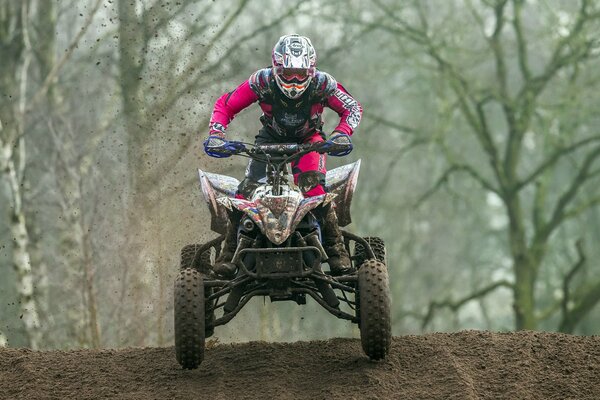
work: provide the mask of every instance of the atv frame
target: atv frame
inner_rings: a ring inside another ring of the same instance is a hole
[[[356,323],[360,323],[360,317],[341,310],[338,305],[344,301],[351,309],[356,310],[356,302],[348,298],[348,294],[356,295],[357,273],[335,277],[322,271],[321,250],[315,246],[295,247],[263,249],[244,248],[235,255],[233,261],[238,267],[240,272],[234,280],[224,280],[207,276],[203,280],[205,289],[213,289],[214,292],[207,296],[206,300],[215,305],[206,308],[206,312],[212,313],[224,307],[224,314],[212,322],[212,328],[226,324],[237,315],[253,296],[268,296],[274,301],[292,300],[301,305],[306,304],[306,296],[309,296],[334,316]],[[216,256],[224,239],[222,235],[197,249],[196,257],[192,261],[192,265],[201,265],[200,255],[207,251],[214,251]],[[376,258],[368,240],[343,230],[347,251],[351,241],[359,243],[365,248],[367,259]],[[255,272],[249,270],[242,260],[246,254],[255,254],[258,258]],[[312,265],[307,269],[303,268],[301,258],[303,252],[309,252],[315,255]],[[342,297],[329,291],[327,285],[334,289],[342,290]],[[283,271],[271,266],[285,265],[288,270]],[[226,295],[231,296],[225,301],[220,301]],[[357,257],[352,256],[354,264]],[[356,270],[361,266],[355,266]]]

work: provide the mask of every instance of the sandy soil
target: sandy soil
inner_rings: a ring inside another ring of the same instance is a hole
[[[217,345],[207,350],[204,362],[198,370],[183,371],[175,360],[173,348],[150,348],[92,351],[88,350],[36,352],[25,349],[0,349],[0,399],[92,399],[109,398],[142,399],[459,399],[600,399],[600,336],[585,337],[539,332],[495,333],[476,331],[464,331],[459,333],[395,337],[390,356],[383,362],[371,362],[362,354],[359,340],[350,339],[289,343],[273,343],[255,342],[240,344]]]

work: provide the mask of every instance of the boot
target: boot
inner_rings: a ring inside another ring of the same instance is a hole
[[[330,267],[331,274],[336,276],[348,274],[356,271],[353,267],[348,253],[344,245],[343,237],[339,227],[336,213],[331,203],[324,206],[321,205],[314,209],[314,213],[321,223],[322,243],[328,257],[327,261]]]
[[[229,214],[229,223],[228,223],[222,250],[219,256],[215,261],[215,264],[213,268],[214,272],[218,275],[225,278],[234,278],[237,267],[234,263],[231,262],[237,248],[237,233],[240,217],[239,213],[233,212]]]

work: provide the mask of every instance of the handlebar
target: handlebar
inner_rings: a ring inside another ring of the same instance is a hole
[[[250,151],[251,153],[258,154],[264,154],[282,156],[289,156],[294,155],[297,153],[308,151],[318,151],[319,146],[315,146],[315,144],[303,144],[285,143],[283,144],[273,144],[255,145]]]
[[[304,143],[299,144],[295,143],[261,144],[249,144],[237,141],[228,141],[229,145],[228,154],[233,155],[243,153],[249,157],[261,160],[266,159],[273,161],[281,161],[290,162],[310,152],[317,152],[322,154],[331,152],[333,150],[339,150],[340,146],[345,147],[343,144],[331,146],[332,145],[325,146],[326,142]]]

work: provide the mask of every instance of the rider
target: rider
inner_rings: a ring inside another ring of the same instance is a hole
[[[360,122],[363,108],[331,75],[316,69],[316,53],[309,38],[295,34],[281,36],[272,52],[272,66],[257,71],[234,90],[223,95],[216,101],[209,125],[209,136],[204,143],[206,154],[215,157],[223,157],[230,144],[225,138],[225,130],[236,114],[258,100],[263,113],[260,119],[263,125],[256,137],[255,144],[280,143],[312,143],[326,141],[322,129],[323,124],[321,116],[325,105],[337,112],[341,119],[325,145],[342,145],[343,150],[329,152],[329,154],[339,156],[348,154],[352,149],[350,137]],[[334,208],[329,204],[312,210],[322,226],[322,239],[332,273],[339,275],[350,272],[352,268],[348,253],[345,248]],[[291,164],[294,180],[306,197],[325,194],[325,154],[310,152]],[[237,227],[240,216],[231,213],[222,253],[215,263],[215,271],[222,275],[232,275],[236,268],[231,262],[237,246]],[[244,180],[239,184],[237,197],[249,198],[255,188],[259,185],[258,181],[266,175],[266,163],[251,159],[247,167]]]

